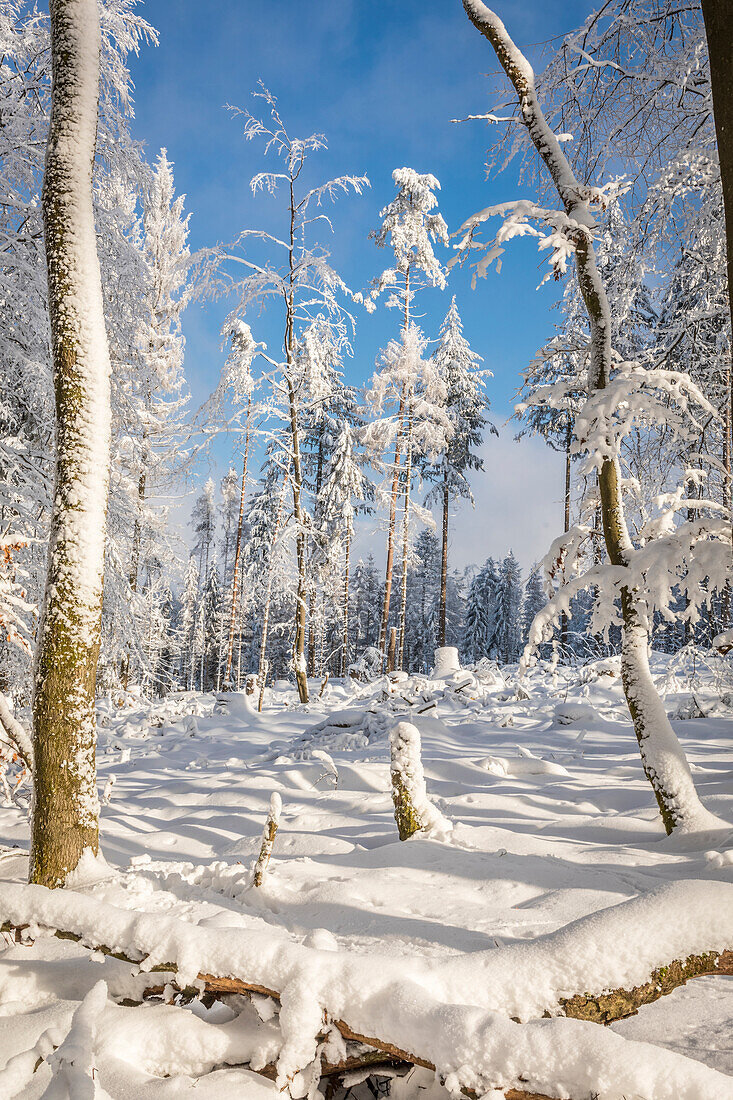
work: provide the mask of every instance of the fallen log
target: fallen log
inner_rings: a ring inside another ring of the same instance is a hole
[[[445,960],[395,959],[316,950],[277,934],[239,929],[208,929],[174,918],[120,909],[86,894],[0,883],[1,928],[20,941],[39,927],[152,973],[169,975],[193,995],[260,994],[281,1002],[283,1044],[276,1071],[281,1088],[317,1059],[324,1030],[333,1027],[346,1041],[359,1044],[359,1066],[398,1063],[422,1066],[446,1079],[452,1091],[481,1095],[498,1082],[510,1100],[587,1094],[594,1089],[593,1067],[599,1047],[628,1091],[635,1089],[640,1071],[649,1094],[671,1073],[679,1097],[697,1095],[690,1083],[705,1075],[710,1095],[729,1095],[730,1079],[674,1053],[638,1044],[595,1026],[626,1016],[696,976],[733,973],[731,949],[709,950],[715,941],[733,940],[730,885],[713,881],[671,883],[651,893],[598,912],[533,941]],[[608,988],[621,975],[638,983]],[[583,990],[571,997],[562,993],[571,983]],[[554,1052],[549,1069],[540,1050]],[[514,1004],[525,1023],[512,1023]]]
[[[683,963],[678,960],[653,972],[649,982],[629,990],[619,989],[595,996],[580,994],[560,1001],[562,1016],[607,1025],[615,1021],[637,1013],[639,1008],[658,999],[696,977],[716,975],[733,975],[733,951],[727,951],[688,957]],[[376,1074],[380,1067],[418,1066],[436,1072],[436,1066],[433,1062],[375,1036],[369,1036],[356,1031],[343,1019],[330,1019],[329,1023],[348,1041],[367,1049],[333,1064],[322,1059],[320,1071],[322,1077],[333,1077],[362,1069],[369,1069]],[[171,974],[173,988],[192,999],[208,993],[217,998],[226,995],[261,995],[280,1002],[280,992],[258,983],[200,972],[195,985],[177,986],[174,980],[179,968],[173,962],[153,964],[148,972]],[[84,944],[91,950],[137,967],[146,961],[100,944]],[[510,1088],[504,1092],[505,1100],[558,1100],[545,1094]],[[0,930],[19,944],[34,942],[23,938],[29,926],[3,922]],[[52,932],[56,938],[77,942],[85,942],[81,934],[59,929]],[[271,1064],[254,1071],[274,1082],[278,1077],[277,1065]],[[145,989],[144,996],[148,998],[163,996],[165,985],[155,985]],[[469,1088],[463,1092],[473,1100],[479,1093]]]

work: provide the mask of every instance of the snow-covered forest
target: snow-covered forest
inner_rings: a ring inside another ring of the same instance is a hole
[[[134,78],[141,56],[175,37],[162,0],[0,0],[0,926],[0,1098],[260,1097],[451,1100],[722,1100],[733,1095],[733,381],[729,284],[733,266],[733,11],[726,0],[584,0],[557,21],[540,6],[453,0],[441,17],[458,72],[477,56],[478,101],[448,88],[435,134],[404,133],[413,166],[384,168],[363,118],[343,155],[321,130],[320,100],[279,94],[266,49],[246,101],[221,107],[239,158],[205,170],[248,194],[248,219],[223,239],[194,232],[211,192],[181,191],[173,156],[144,142],[136,114],[149,89]],[[448,189],[435,174],[440,129],[480,134],[484,157],[457,166]],[[434,16],[412,0],[373,36],[411,33]],[[518,453],[534,456],[508,505],[486,508]],[[324,0],[326,47],[356,20],[352,7]],[[536,324],[541,343],[512,368],[505,348]],[[291,19],[286,38],[307,68],[315,62]],[[202,367],[197,334],[214,325],[214,349]],[[537,498],[545,464],[555,479],[548,503]],[[152,96],[174,96],[169,68]],[[513,288],[497,310],[494,287],[509,279]],[[523,43],[535,19],[544,41]],[[519,537],[518,514],[535,534]]]

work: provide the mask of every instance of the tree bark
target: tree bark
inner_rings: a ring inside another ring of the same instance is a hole
[[[403,387],[400,399],[397,420],[398,426],[395,445],[394,464],[390,500],[390,511],[388,531],[387,556],[383,602],[378,648],[384,659],[387,643],[387,635],[389,619],[394,558],[394,547],[397,501],[399,493],[399,480],[401,460],[401,449],[404,432],[403,427],[406,405],[406,393]],[[407,330],[410,318],[410,269],[409,263],[405,275],[403,329],[403,335]]]
[[[392,482],[390,496],[390,508],[388,528],[387,551],[382,613],[378,645],[380,653],[384,656],[386,650],[389,619],[394,558],[397,501],[398,497],[401,460],[402,434],[402,424],[404,416],[405,402],[404,391],[400,401],[398,413],[398,428],[395,446]]]
[[[237,616],[239,589],[239,575],[243,537],[243,527],[250,435],[251,394],[248,400],[246,419],[245,448],[243,462],[235,554],[232,582],[232,591],[227,652],[223,687],[225,691],[232,689],[232,667],[234,640]]]
[[[449,517],[449,494],[447,478],[444,478],[443,491],[442,533],[441,570],[439,610],[438,647],[444,647],[446,643],[446,618],[447,584],[448,539]]]
[[[350,557],[351,527],[351,521],[347,520],[345,540],[345,556],[342,612],[343,616],[343,646],[340,667],[340,676],[345,678],[348,661],[349,619],[349,579]]]
[[[636,1013],[639,1008],[651,1003],[697,977],[713,975],[733,975],[733,950],[723,949],[674,961],[651,972],[648,982],[632,989],[617,989],[598,995],[582,993],[562,999],[558,1005],[559,1015],[605,1025]],[[189,989],[192,996],[199,997],[202,991],[218,996],[236,994],[249,995],[253,993],[280,1001],[280,991],[238,976],[198,973],[197,987]],[[404,1050],[390,1042],[388,1038],[368,1036],[354,1029],[343,1019],[328,1020],[347,1041],[357,1042],[399,1061],[435,1070],[435,1065],[425,1053]],[[142,952],[121,952],[99,943],[85,935],[81,920],[77,920],[74,927],[81,930],[56,930],[54,934],[61,939],[84,943],[89,949],[137,966],[146,959]],[[509,1089],[505,1093],[505,1100],[551,1100],[545,1094]],[[6,920],[0,927],[0,932],[13,935],[17,942],[24,942],[22,935],[29,925]],[[150,974],[175,975],[179,969],[175,960],[150,966]],[[160,996],[166,986],[151,984],[143,996]],[[475,1100],[477,1093],[465,1089],[467,1096]]]
[[[391,626],[390,631],[387,656],[386,671],[389,673],[395,670],[397,639],[397,629]]]
[[[568,533],[570,525],[571,483],[570,451],[571,435],[571,429],[568,421],[566,432],[565,457],[565,481],[564,504],[564,532]],[[564,611],[561,616],[560,634],[562,647],[564,655],[567,655],[568,639],[568,617]]]
[[[29,880],[51,887],[62,886],[87,848],[98,854],[98,805],[95,756],[95,684],[100,643],[105,536],[110,454],[110,366],[93,214],[92,175],[95,152],[99,87],[100,24],[96,0],[51,0],[52,101],[42,198],[46,253],[56,415],[56,471],[44,605],[35,664],[33,712],[35,769]]]
[[[272,560],[282,518],[282,514],[289,476],[289,466],[284,479],[278,502],[268,565],[266,588],[259,656],[258,673],[259,692],[258,711],[262,710],[267,663],[266,657],[272,590],[273,565]]]
[[[713,106],[719,157],[726,229],[727,264],[731,326],[733,332],[733,301],[730,296],[733,285],[733,81],[733,12],[729,0],[701,0],[706,32],[710,65]],[[726,474],[725,502],[730,508],[733,523],[733,485],[731,455],[733,448],[733,371],[729,362],[727,374],[727,390],[724,414],[724,430],[723,463]],[[722,598],[722,614],[725,628],[731,623],[731,583],[725,586]]]
[[[468,17],[491,44],[518,97],[522,122],[551,176],[566,214],[578,225],[564,231],[574,247],[578,281],[589,319],[590,345],[589,394],[608,387],[612,363],[610,308],[596,262],[586,198],[558,141],[545,120],[536,94],[532,69],[512,41],[502,22],[481,0],[461,0]],[[622,587],[622,682],[647,778],[653,789],[667,834],[677,827],[689,829],[714,828],[720,823],[704,809],[697,796],[690,769],[651,676],[648,657],[648,636],[643,598],[638,591]],[[625,519],[619,480],[618,460],[604,460],[599,475],[599,484],[603,529],[609,559],[614,566],[626,567],[633,545]]]
[[[403,666],[406,625],[407,581],[409,542],[410,502],[411,490],[412,462],[412,438],[413,416],[412,400],[408,397],[407,410],[406,448],[402,551],[401,595],[399,627],[399,641],[397,665],[400,670]]]

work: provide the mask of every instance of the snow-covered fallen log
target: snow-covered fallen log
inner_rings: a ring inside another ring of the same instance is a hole
[[[605,1100],[636,1094],[648,1100],[733,1096],[732,1080],[674,1053],[628,1041],[587,1021],[608,1021],[627,1014],[696,975],[733,972],[733,885],[712,881],[671,883],[651,893],[581,919],[537,940],[446,959],[404,959],[321,950],[294,942],[284,933],[200,927],[180,920],[117,908],[87,895],[14,884],[0,884],[0,918],[5,929],[26,927],[33,936],[41,927],[138,964],[143,971],[175,971],[180,987],[200,983],[213,992],[255,992],[278,999],[283,1042],[277,1062],[278,1083],[285,1084],[313,1063],[324,1027],[330,1022],[343,1037],[402,1060],[436,1069],[450,1086],[485,1093],[489,1088],[518,1089],[553,1097],[581,1097],[593,1092]]]

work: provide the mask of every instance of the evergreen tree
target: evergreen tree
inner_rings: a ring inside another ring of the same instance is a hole
[[[385,654],[390,611],[398,497],[402,488],[405,515],[403,527],[402,568],[403,577],[402,634],[404,640],[404,585],[406,581],[408,551],[414,399],[411,365],[421,359],[422,348],[415,354],[418,337],[411,323],[411,307],[416,291],[423,285],[445,287],[446,274],[433,249],[433,242],[438,241],[447,246],[449,241],[446,223],[438,212],[435,191],[440,189],[440,182],[430,174],[421,175],[408,167],[392,172],[398,195],[380,212],[381,227],[371,234],[379,247],[391,245],[395,259],[394,267],[386,269],[376,281],[371,295],[376,298],[387,290],[387,307],[400,309],[402,314],[401,350],[394,340],[385,354],[387,376],[401,366],[403,376],[396,385],[396,408],[386,422],[388,434],[376,442],[380,454],[389,447],[394,446],[394,458],[387,476],[390,482],[388,499],[389,509],[385,579],[378,649]],[[405,471],[400,471],[404,455]]]
[[[465,621],[462,645],[464,659],[469,663],[475,663],[486,657],[493,656],[495,649],[496,620],[495,609],[496,593],[499,582],[499,577],[494,559],[489,558],[479,572],[472,578],[466,602]]]
[[[373,555],[369,553],[366,562],[360,560],[355,567],[353,581],[351,586],[354,624],[354,633],[350,655],[350,661],[357,659],[366,648],[378,646],[381,609],[382,587],[379,580],[379,575]]]
[[[434,662],[434,653],[436,646],[436,611],[438,603],[440,580],[440,545],[434,531],[426,528],[420,533],[415,542],[412,566],[408,575],[408,597],[407,628],[405,642],[406,667],[411,671],[428,673]]]
[[[445,409],[450,427],[445,448],[437,461],[424,465],[424,476],[436,483],[425,503],[440,505],[442,514],[441,576],[437,640],[439,645],[445,645],[447,625],[448,536],[450,503],[457,498],[473,499],[467,476],[469,470],[483,470],[483,461],[474,450],[482,443],[483,430],[488,423],[483,413],[489,407],[484,391],[484,379],[490,372],[480,370],[481,357],[473,351],[462,333],[462,324],[454,297],[440,330],[438,346],[433,356],[436,369],[446,386]],[[496,435],[496,429],[490,425],[490,430]]]
[[[539,567],[534,566],[525,584],[522,606],[522,646],[526,645],[528,640],[530,627],[536,615],[547,604],[547,599],[543,590],[541,574]]]
[[[511,549],[503,561],[499,570],[499,580],[496,590],[494,607],[495,643],[500,660],[506,664],[517,662],[521,654],[522,634],[522,624],[521,613],[523,592],[522,588],[520,567]]]

